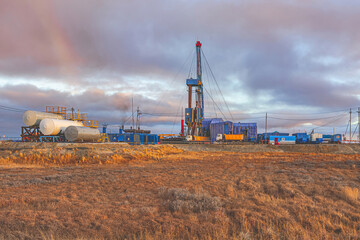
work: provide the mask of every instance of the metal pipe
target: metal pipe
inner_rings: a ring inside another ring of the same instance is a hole
[[[192,104],[192,86],[189,85],[188,88],[189,86],[188,93],[188,108],[191,108]]]

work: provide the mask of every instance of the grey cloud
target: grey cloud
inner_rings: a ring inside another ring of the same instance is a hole
[[[141,107],[140,111],[152,114],[156,111],[158,113],[169,113],[169,108],[177,103],[170,103],[163,101],[159,102],[140,95],[133,95],[126,93],[115,93],[110,95],[99,89],[91,89],[76,95],[72,95],[68,93],[54,90],[42,90],[32,85],[10,85],[0,88],[0,101],[11,103],[16,108],[44,111],[46,106],[63,106],[69,109],[73,107],[76,112],[78,108],[82,112],[87,112],[89,119],[99,120],[102,123],[121,123],[131,115],[131,107],[132,97],[134,100],[134,111],[138,105]],[[152,124],[157,121],[155,117],[146,121]],[[163,117],[163,118],[157,120],[165,121],[170,118]],[[9,116],[9,112],[4,112],[3,117]]]
[[[9,103],[25,104],[30,107],[38,107],[47,103],[75,105],[85,111],[90,111],[104,117],[112,109],[128,109],[122,104],[129,104],[130,92],[134,93],[142,107],[148,111],[173,112],[178,108],[180,92],[187,74],[186,67],[179,72],[179,81],[171,81],[193,49],[196,38],[204,42],[203,48],[225,96],[236,90],[251,100],[244,106],[237,104],[237,99],[228,99],[230,106],[235,110],[263,107],[271,108],[276,103],[288,108],[299,106],[328,109],[359,104],[358,96],[360,92],[356,82],[360,58],[359,35],[356,24],[360,21],[358,12],[360,5],[357,1],[302,1],[298,0],[252,1],[139,1],[56,0],[50,1],[40,0],[32,2],[19,0],[0,0],[0,74],[11,81],[11,77],[21,77],[29,80],[30,85],[36,81],[60,81],[72,86],[78,91],[85,89],[85,93],[74,96],[68,93],[35,89],[30,86],[22,86],[23,90],[8,86],[2,89]],[[342,59],[340,63],[328,66],[313,60],[329,56]],[[299,44],[304,44],[310,50],[301,57],[296,50]],[[139,81],[138,89],[127,82],[127,76]],[[264,92],[274,97],[270,102],[261,98]],[[330,82],[329,77],[343,79],[342,83]],[[118,94],[107,95],[103,89],[117,91]],[[30,96],[19,96],[25,91]],[[123,116],[110,114],[117,119]]]

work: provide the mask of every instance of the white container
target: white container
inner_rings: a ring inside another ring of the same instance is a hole
[[[100,132],[98,129],[94,128],[85,127],[75,126],[70,126],[66,128],[64,133],[65,137],[65,139],[71,142],[76,141],[95,141],[99,139],[100,137]]]
[[[38,126],[43,119],[64,119],[62,115],[61,115],[50,113],[34,111],[27,110],[23,115],[23,121],[25,125],[30,126]]]
[[[312,142],[316,142],[316,139],[319,138],[323,138],[323,134],[317,133],[312,133],[314,134],[310,134],[310,141]]]
[[[64,133],[65,129],[70,126],[82,126],[84,125],[80,122],[67,120],[49,119],[43,119],[40,123],[40,131],[45,135],[57,135],[61,132],[62,133]]]
[[[222,141],[223,139],[223,134],[217,134],[216,139],[216,141]]]

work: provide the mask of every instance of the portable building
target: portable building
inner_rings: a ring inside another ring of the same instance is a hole
[[[296,137],[296,143],[302,144],[304,143],[308,143],[309,141],[309,135],[306,133],[295,133],[291,135]]]
[[[229,121],[225,121],[224,124],[224,134],[233,134],[233,122]]]
[[[108,135],[110,142],[118,142],[118,137],[119,139],[120,134],[114,133],[109,133]]]
[[[323,141],[323,134],[317,133],[314,133],[310,134],[310,142],[313,143],[322,143]]]
[[[204,136],[209,136],[210,138],[210,127],[211,123],[222,122],[223,122],[223,119],[221,118],[205,118],[204,120],[203,118],[202,125],[202,131]]]
[[[283,144],[295,144],[296,140],[296,137],[294,136],[270,136],[269,141],[270,144],[276,144],[274,143]]]
[[[342,141],[342,135],[340,134],[334,134],[336,135],[332,135],[331,138],[331,142],[334,143],[341,143]]]
[[[250,140],[255,141],[257,138],[257,123],[234,123],[233,126],[233,134],[242,134],[246,135],[247,132],[247,140]]]
[[[210,135],[211,142],[215,142],[218,134],[222,134],[223,136],[224,132],[224,123],[222,122],[214,122],[216,123],[211,123],[210,127],[211,137]]]
[[[323,138],[323,142],[326,143],[330,143],[331,141],[331,136],[333,135],[325,135],[324,133]]]

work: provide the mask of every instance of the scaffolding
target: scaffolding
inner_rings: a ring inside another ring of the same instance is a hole
[[[56,106],[46,106],[46,112],[56,114],[62,115],[66,120],[78,121],[83,123],[85,127],[87,127],[98,128],[99,124],[100,123],[96,120],[89,120],[88,118],[88,114],[86,113],[81,113],[79,109],[76,112],[74,108],[68,109],[66,107]]]
[[[46,112],[49,113],[57,114],[62,115],[66,120],[67,114],[67,109],[66,107],[56,106],[46,106]]]
[[[21,127],[21,138],[23,142],[38,142],[40,141],[40,137],[44,135],[40,132],[40,130],[38,126],[32,126],[24,127],[25,126]]]

